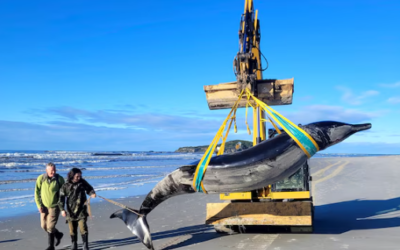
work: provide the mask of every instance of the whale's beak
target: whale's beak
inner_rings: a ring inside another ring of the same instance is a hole
[[[364,124],[358,124],[352,125],[352,131],[355,133],[361,131],[370,129],[372,127],[371,123],[366,123]]]

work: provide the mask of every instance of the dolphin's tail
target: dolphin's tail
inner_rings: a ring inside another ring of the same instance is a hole
[[[146,215],[138,215],[139,213],[136,214],[126,209],[122,209],[117,211],[110,216],[110,218],[114,218],[117,217],[121,219],[126,225],[131,232],[149,249],[154,250],[150,232],[148,224],[146,219]]]

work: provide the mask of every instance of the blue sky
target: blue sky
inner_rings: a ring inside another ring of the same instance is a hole
[[[2,0],[0,4],[0,150],[174,150],[181,146],[209,144],[229,110],[209,111],[202,86],[236,80],[232,71],[232,61],[238,50],[238,25],[244,4],[244,0],[180,0],[172,2],[159,0],[149,1],[52,1]],[[261,48],[269,63],[269,69],[264,72],[264,78],[286,79],[294,77],[295,91],[292,105],[275,108],[295,123],[306,123],[324,120],[333,120],[351,123],[372,122],[373,128],[369,131],[361,133],[325,151],[329,153],[400,153],[400,14],[400,2],[380,0],[284,1],[255,0],[255,6],[259,11],[262,35]],[[244,110],[240,110],[237,135],[232,133],[229,139],[252,139],[245,133]]]

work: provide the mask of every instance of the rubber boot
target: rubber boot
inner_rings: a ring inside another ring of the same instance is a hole
[[[55,246],[58,246],[60,243],[63,236],[63,233],[58,231],[59,230],[55,230],[55,231],[54,235],[56,240],[55,242]]]
[[[83,246],[83,250],[89,250],[88,243],[88,233],[86,234],[80,236],[82,236]]]
[[[45,249],[48,250],[55,250],[54,243],[55,237],[54,233],[48,233],[48,248]]]
[[[71,242],[72,242],[71,246],[71,250],[78,250],[77,239],[77,235],[71,235]]]

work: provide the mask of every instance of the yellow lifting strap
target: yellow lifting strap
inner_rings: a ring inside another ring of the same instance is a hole
[[[235,119],[236,114],[236,110],[241,99],[244,93],[244,89],[239,96],[238,100],[236,101],[227,117],[222,124],[213,140],[207,149],[201,160],[199,162],[197,166],[193,181],[193,187],[195,191],[207,193],[203,185],[202,181],[210,160],[212,157],[216,147],[222,136],[223,140],[219,153],[223,153],[225,143],[229,130],[227,132],[225,137],[223,137],[223,133],[225,129],[227,123],[231,118],[231,121],[229,125],[229,129],[232,123],[232,120]]]
[[[273,126],[279,135],[280,134],[283,133],[281,131],[277,126],[271,119],[269,116],[268,118],[270,122]]]
[[[280,135],[282,132],[278,127],[273,121],[273,120],[280,125],[283,130],[291,137],[304,152],[307,156],[309,158],[316,153],[319,149],[318,145],[310,135],[306,132],[273,109],[263,102],[258,99],[246,88],[247,101],[246,106],[246,120],[247,130],[251,133],[247,121],[247,111],[248,105],[254,107],[250,102],[250,98],[252,98],[257,106],[261,108],[268,113],[269,117],[268,118],[271,123]],[[222,137],[222,143],[217,155],[223,154],[225,147],[225,143],[232,123],[236,118],[236,111],[239,103],[245,91],[242,91],[227,117],[222,124],[213,140],[202,157],[197,166],[193,181],[193,187],[195,191],[207,193],[202,182],[204,175],[217,145]],[[229,120],[231,120],[224,137],[223,135],[226,125]]]
[[[246,94],[252,98],[263,110],[267,112],[270,117],[278,123],[281,127],[297,144],[303,151],[309,159],[313,155],[319,150],[319,146],[315,141],[309,134],[279,113],[263,102],[258,99],[246,88]],[[278,132],[277,126],[273,123],[272,123],[277,130]]]

